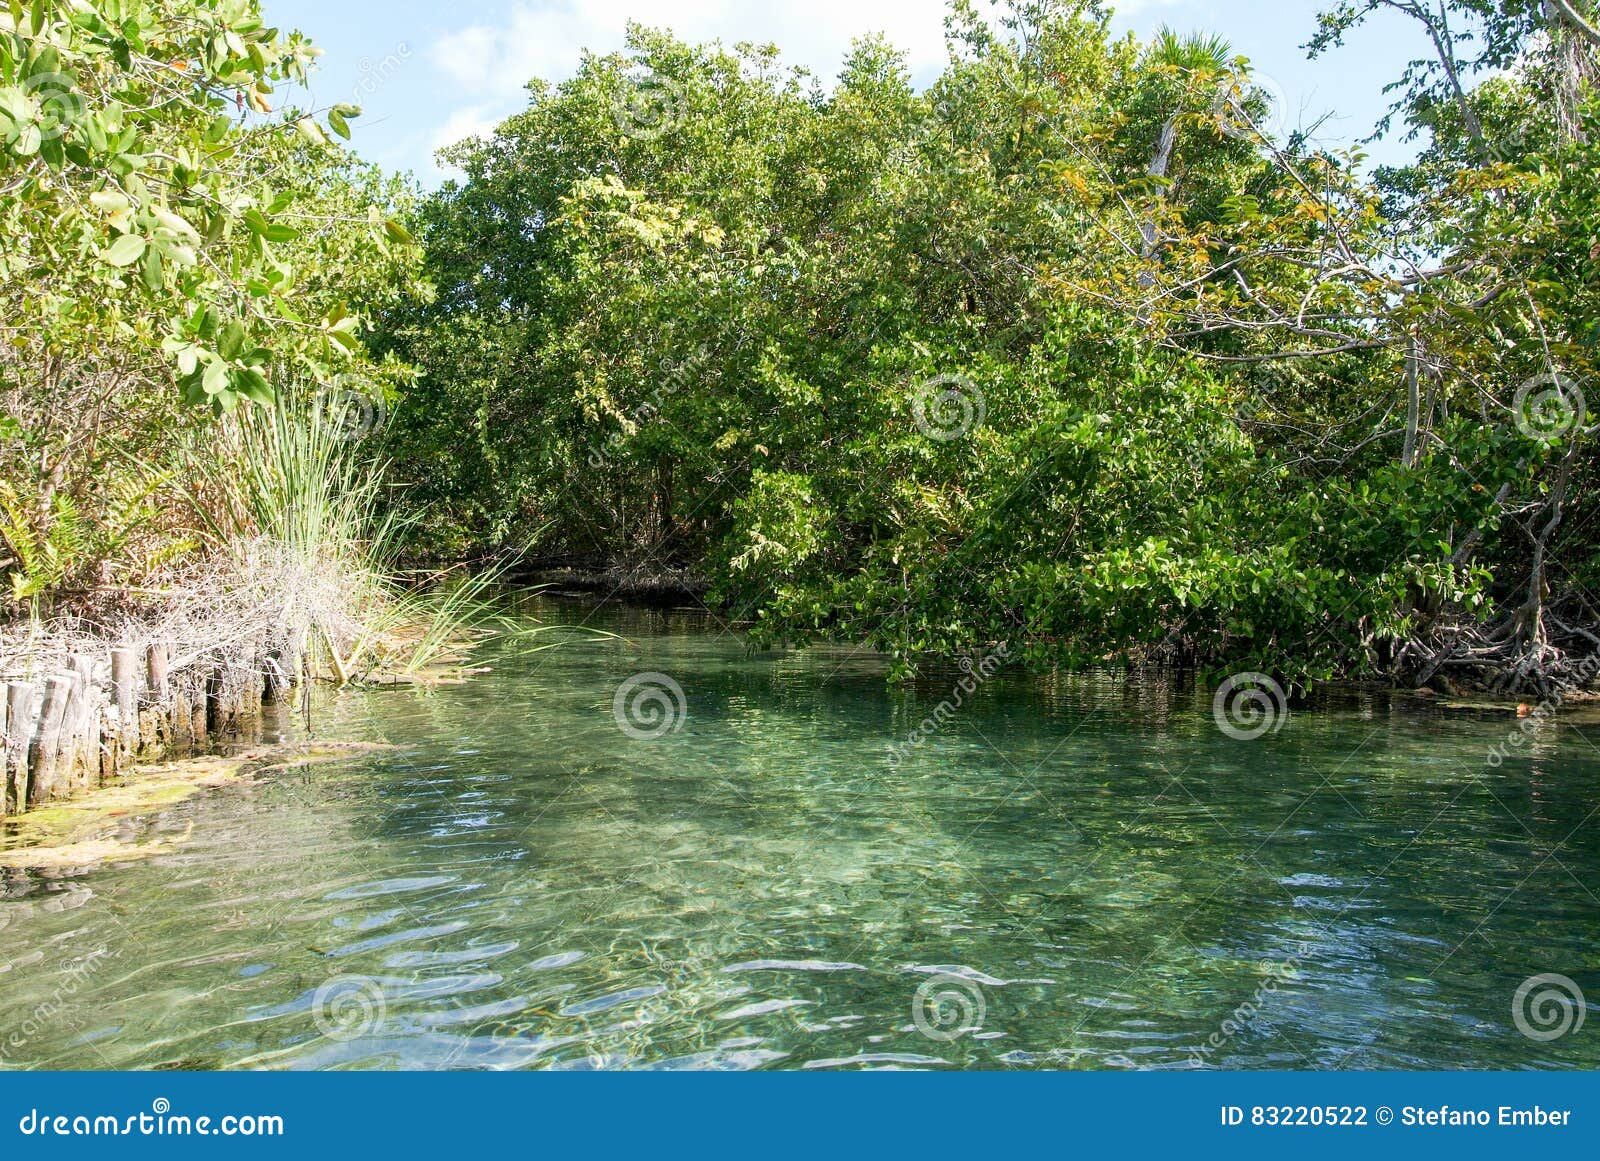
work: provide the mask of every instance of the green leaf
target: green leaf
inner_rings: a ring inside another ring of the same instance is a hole
[[[246,369],[235,372],[233,379],[236,389],[247,398],[264,405],[271,405],[275,400],[276,396],[268,380],[260,372],[253,369]]]
[[[109,142],[99,115],[86,117],[80,124],[85,138],[89,146],[97,153],[104,153],[108,148]]]
[[[238,359],[243,352],[246,336],[245,326],[240,322],[235,320],[229,322],[223,329],[218,341],[218,351],[227,359],[231,361]]]
[[[101,252],[100,257],[114,267],[126,267],[139,260],[145,252],[147,243],[141,235],[129,234],[119,238],[106,249]]]
[[[186,219],[161,207],[154,207],[151,212],[158,223],[168,230],[193,243],[198,244],[200,240],[200,235]]]
[[[328,335],[341,347],[353,354],[360,354],[363,345],[358,337],[346,330],[331,330]]]
[[[161,254],[157,248],[151,247],[146,249],[141,264],[141,277],[146,286],[152,293],[159,292],[163,287],[164,281]]]
[[[214,359],[206,366],[202,379],[202,387],[206,394],[214,396],[228,388],[230,371],[227,363],[220,359]]]
[[[21,126],[17,139],[12,146],[13,152],[22,157],[30,157],[37,153],[42,143],[41,133],[37,125],[30,123]]]
[[[171,264],[177,267],[185,269],[198,264],[198,255],[194,248],[186,244],[171,242],[164,242],[159,244],[162,253]]]

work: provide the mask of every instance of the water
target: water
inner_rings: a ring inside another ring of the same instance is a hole
[[[1041,1068],[1593,1068],[1600,1065],[1600,1025],[1580,995],[1600,996],[1595,944],[1600,891],[1600,727],[1542,725],[1496,769],[1484,760],[1515,722],[1371,698],[1294,711],[1276,732],[1243,742],[1219,731],[1204,693],[1098,678],[1031,680],[1002,671],[904,756],[895,748],[954,690],[959,670],[890,691],[881,660],[838,647],[752,656],[705,618],[546,606],[546,620],[593,623],[627,636],[529,655],[522,646],[490,658],[495,670],[459,687],[344,695],[315,722],[319,733],[391,742],[397,749],[266,773],[249,785],[212,792],[135,827],[140,837],[182,840],[170,855],[61,877],[11,877],[0,900],[0,1063],[19,1068]],[[685,692],[682,728],[651,741],[625,735],[612,714],[618,684],[641,671],[670,675]],[[1525,988],[1521,1032],[1512,1005],[1524,980],[1548,972],[1571,981]]]

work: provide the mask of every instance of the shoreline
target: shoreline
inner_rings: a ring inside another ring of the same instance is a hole
[[[263,732],[304,693],[303,681],[271,681],[266,664],[235,666],[231,677],[215,667],[205,679],[185,685],[192,697],[171,692],[182,684],[168,676],[166,696],[147,670],[144,683],[128,684],[128,663],[113,660],[111,685],[91,731],[99,748],[80,730],[83,752],[63,760],[71,779],[57,783],[57,794],[34,801],[24,793],[16,810],[0,814],[0,870],[61,870],[145,857],[168,850],[164,843],[142,844],[114,836],[130,820],[144,818],[190,799],[201,791],[235,784],[272,768],[298,763],[330,761],[384,747],[381,743],[314,741],[260,743]],[[1343,697],[1392,697],[1415,709],[1450,715],[1489,715],[1530,722],[1600,723],[1600,694],[1582,688],[1540,701],[1425,688],[1411,689],[1374,681],[1328,681],[1318,687],[1307,710],[1330,709]],[[450,664],[432,665],[417,673],[375,673],[369,687],[388,690],[462,684],[484,670],[455,657]],[[569,570],[560,574],[577,593],[543,590],[541,595],[563,599],[590,599],[606,575]],[[1194,682],[1197,670],[1162,667],[1102,671],[1129,681],[1156,675],[1165,680]],[[43,709],[28,719],[26,757],[40,758]],[[27,768],[14,761],[20,747],[7,745],[6,785],[14,791]],[[604,600],[659,610],[660,603],[610,594]],[[958,663],[942,661],[917,679],[932,682]],[[93,699],[93,667],[78,667],[89,674],[80,693]],[[663,580],[658,593],[686,591]],[[131,739],[120,727],[123,722],[134,723]],[[1037,680],[1045,675],[1028,672],[1023,680]],[[151,659],[163,652],[152,645]]]
[[[272,770],[293,766],[336,761],[371,752],[397,748],[384,743],[323,741],[306,741],[247,747],[234,754],[208,754],[142,764],[127,774],[121,783],[98,787],[79,797],[57,802],[6,820],[4,834],[0,838],[0,871],[58,873],[129,861],[171,852],[181,846],[184,838],[144,841],[127,834],[129,824],[147,820],[206,791],[240,784]]]

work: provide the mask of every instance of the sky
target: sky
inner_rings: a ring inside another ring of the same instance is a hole
[[[535,75],[556,82],[573,74],[585,48],[605,53],[621,48],[628,20],[671,29],[687,40],[776,43],[790,63],[805,65],[824,78],[835,76],[852,40],[879,31],[905,52],[916,84],[931,82],[945,62],[942,0],[414,0],[263,0],[264,13],[275,26],[300,29],[326,51],[310,92],[319,107],[343,101],[362,105],[364,114],[354,125],[356,149],[390,170],[408,171],[430,188],[452,174],[436,162],[435,151],[463,137],[484,132],[526,104],[525,83]],[[1366,137],[1388,102],[1382,91],[1419,49],[1414,31],[1392,15],[1356,32],[1347,46],[1311,63],[1302,49],[1328,0],[1125,0],[1116,6],[1115,29],[1145,37],[1160,25],[1220,32],[1250,61],[1264,85],[1279,92],[1286,128],[1319,125],[1316,141],[1336,147]],[[1402,141],[1383,141],[1368,147],[1375,162],[1404,160],[1411,151]]]

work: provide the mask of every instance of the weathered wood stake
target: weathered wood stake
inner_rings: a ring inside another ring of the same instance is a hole
[[[14,682],[6,686],[7,718],[8,723],[4,752],[0,759],[0,788],[15,810],[20,811],[27,807],[27,754],[34,727],[32,708],[34,689],[32,683]]]
[[[97,782],[99,770],[99,720],[101,716],[101,694],[94,680],[94,666],[92,658],[85,655],[74,655],[73,666],[77,681],[76,717],[73,722],[72,742],[75,755],[75,765],[68,770],[73,776],[74,789],[90,786]]]
[[[117,712],[116,764],[118,768],[138,750],[140,738],[138,711],[140,668],[138,652],[132,648],[114,649],[111,655],[111,671],[113,694]]]
[[[166,644],[158,642],[150,645],[147,651],[147,687],[152,701],[158,704],[164,704],[168,696],[168,649]]]
[[[202,675],[191,689],[189,703],[190,715],[190,734],[193,744],[197,747],[202,746],[206,740],[209,722],[207,693],[210,683],[209,677]]]
[[[34,807],[47,800],[55,792],[55,775],[63,719],[76,678],[70,674],[57,674],[47,679],[38,728],[30,747],[28,759],[29,771],[26,799],[28,807]]]
[[[223,694],[224,690],[224,665],[219,653],[211,658],[205,681],[203,703],[203,710],[206,733],[220,732],[223,726],[224,712]]]

